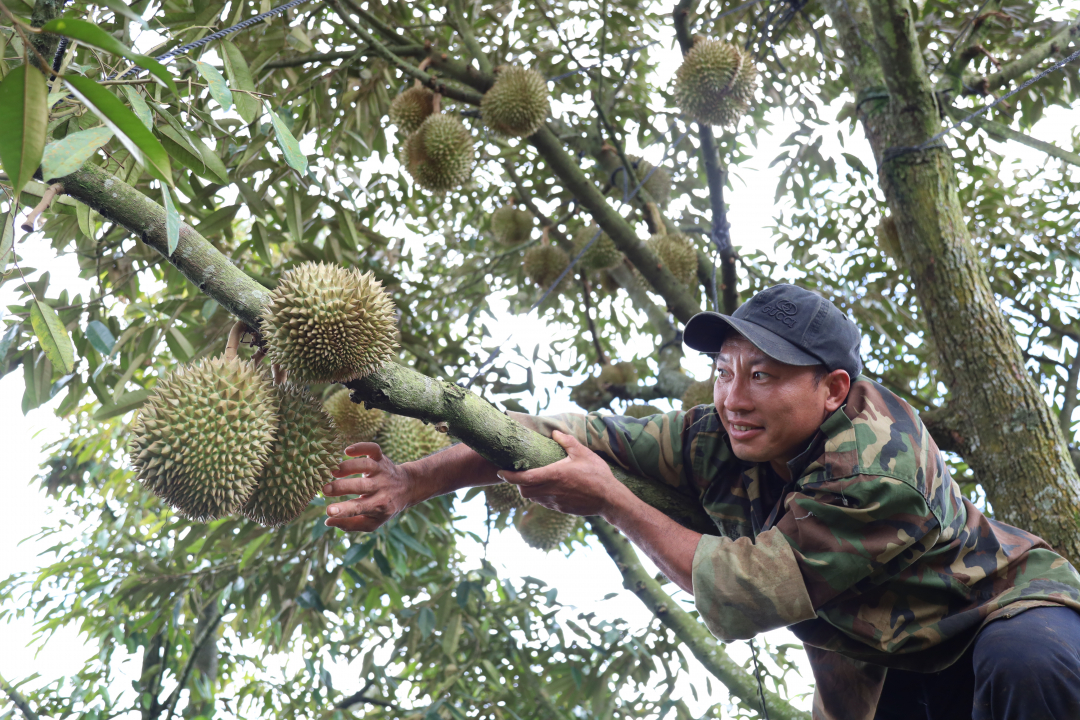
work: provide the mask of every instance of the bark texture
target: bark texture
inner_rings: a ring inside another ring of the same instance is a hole
[[[985,489],[999,519],[1040,535],[1075,564],[1080,558],[1080,483],[1059,424],[1028,373],[1014,335],[991,290],[987,274],[971,241],[959,200],[954,162],[943,142],[916,149],[942,129],[941,113],[917,40],[914,17],[908,0],[825,0],[848,60],[847,73],[858,103],[860,119],[879,163],[879,181],[899,231],[902,253],[939,358],[943,376],[953,396],[949,405],[956,418],[954,441]]]

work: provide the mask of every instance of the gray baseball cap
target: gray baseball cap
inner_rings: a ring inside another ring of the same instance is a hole
[[[844,369],[853,381],[863,368],[860,354],[861,334],[853,322],[829,300],[808,290],[789,284],[780,284],[761,291],[744,303],[730,316],[712,312],[702,312],[692,317],[685,326],[683,338],[686,345],[692,349],[707,353],[719,352],[724,341],[733,331],[747,338],[754,346],[773,359],[790,365],[803,366],[823,364],[829,371]]]

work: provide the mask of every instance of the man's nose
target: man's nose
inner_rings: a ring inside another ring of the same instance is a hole
[[[744,377],[738,375],[727,384],[727,389],[726,396],[723,400],[723,404],[726,409],[730,411],[743,412],[752,410],[753,406],[747,381]]]

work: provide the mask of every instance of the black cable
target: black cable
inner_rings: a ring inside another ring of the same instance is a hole
[[[53,59],[52,67],[52,71],[54,75],[58,74],[65,54],[70,44],[70,39],[62,36]]]

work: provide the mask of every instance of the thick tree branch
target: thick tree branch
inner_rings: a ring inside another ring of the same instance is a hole
[[[493,74],[493,66],[490,60],[483,51],[472,30],[471,21],[467,16],[468,11],[464,3],[459,0],[451,0],[447,4],[446,9],[452,19],[454,29],[461,39],[465,47],[476,61],[481,73],[488,75]]]
[[[39,720],[39,716],[29,705],[25,698],[0,675],[0,688],[2,688],[12,702],[23,714],[29,720]]]
[[[591,517],[588,522],[623,577],[623,586],[634,593],[665,626],[669,628],[702,665],[728,689],[732,695],[754,707],[759,705],[758,688],[755,680],[737,663],[728,656],[720,644],[708,631],[703,624],[689,614],[663,590],[659,582],[646,572],[629,540],[601,518]],[[792,707],[786,700],[766,688],[764,692],[769,717],[778,720],[810,720],[810,714]]]
[[[527,469],[547,465],[566,456],[560,445],[516,423],[480,397],[452,383],[435,380],[401,365],[391,363],[370,376],[348,383],[355,396],[369,406],[431,422],[447,422],[449,432],[503,469]],[[203,291],[251,327],[258,327],[269,293],[253,279],[242,272],[185,222],[181,225],[179,246],[168,260]],[[97,167],[89,166],[61,179],[69,195],[93,208],[108,220],[123,226],[163,255],[167,252],[164,209],[131,187]],[[646,502],[698,532],[709,532],[713,525],[699,505],[684,498],[660,482],[629,475],[614,467],[615,476]]]
[[[1078,348],[1072,361],[1063,390],[1063,402],[1062,409],[1059,414],[1060,425],[1067,440],[1072,440],[1072,416],[1077,406],[1080,381],[1080,348]]]

